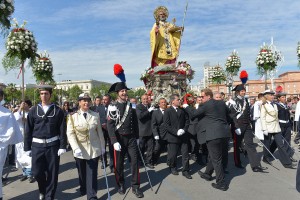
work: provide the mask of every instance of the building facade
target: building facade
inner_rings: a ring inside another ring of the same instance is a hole
[[[110,83],[94,80],[79,80],[75,81],[69,80],[64,80],[64,81],[56,83],[56,89],[61,89],[66,91],[76,85],[85,93],[87,93],[91,95],[90,93],[92,88],[104,85],[110,86],[111,85]]]
[[[300,93],[300,71],[289,71],[279,75],[278,78],[274,78],[273,88],[271,81],[267,79],[267,87],[271,89],[276,90],[276,87],[280,86],[283,88],[283,92],[287,93],[289,95],[299,95]],[[245,86],[246,86],[246,94],[251,97],[257,97],[257,95],[265,90],[265,81],[263,80],[248,80]],[[229,94],[233,94],[225,84],[212,84],[208,86],[214,92],[223,92],[228,95]],[[235,86],[242,83],[240,82],[242,81],[234,81],[233,85]]]

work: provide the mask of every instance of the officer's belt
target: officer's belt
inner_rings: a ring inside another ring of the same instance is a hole
[[[38,143],[42,143],[45,144],[46,143],[50,143],[55,141],[59,139],[59,136],[56,136],[48,139],[44,139],[34,138],[33,137],[32,142]]]
[[[279,120],[280,123],[286,123],[284,124],[289,123],[289,120],[285,121],[286,120]]]

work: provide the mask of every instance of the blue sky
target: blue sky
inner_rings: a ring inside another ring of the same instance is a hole
[[[54,74],[56,81],[67,80],[73,80],[94,79],[109,82],[115,82],[119,80],[113,75],[113,65],[118,62],[124,67],[129,87],[141,86],[140,75],[150,64],[150,53],[149,34],[154,22],[153,11],[159,5],[167,6],[169,10],[169,21],[176,17],[177,25],[181,25],[186,2],[186,0],[53,0],[15,0],[15,11],[14,16],[21,24],[23,20],[28,21],[27,28],[33,32],[38,43],[39,51],[47,50],[51,57],[54,68]],[[186,60],[197,71],[192,84],[197,84],[203,76],[203,64],[208,61],[212,65],[219,63],[223,66],[227,58],[234,49],[238,50],[241,60],[242,68],[248,71],[250,80],[258,78],[255,61],[259,48],[264,42],[269,43],[272,35],[277,48],[283,53],[285,60],[278,73],[293,70],[298,70],[296,50],[300,31],[299,21],[300,17],[300,3],[294,0],[277,1],[267,0],[263,1],[259,0],[246,1],[236,0],[217,0],[213,1],[205,0],[189,0],[189,5],[185,22],[185,28],[179,60]],[[5,73],[2,66],[0,66],[0,82],[21,84],[21,80],[17,79],[18,70]],[[31,83],[35,82],[30,68],[25,74],[25,83]],[[2,60],[5,50],[4,45],[5,39],[0,38],[0,57]]]

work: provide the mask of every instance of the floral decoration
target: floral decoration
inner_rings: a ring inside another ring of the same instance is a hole
[[[233,75],[237,75],[238,72],[241,66],[241,64],[240,57],[239,57],[237,52],[234,50],[231,55],[227,58],[225,65],[225,68],[226,72],[227,72]]]
[[[272,51],[268,46],[265,45],[261,47],[256,59],[256,64],[258,67],[259,74],[260,73],[266,73],[267,71],[271,71],[275,69],[277,65],[277,62],[275,57]]]
[[[11,24],[10,19],[11,21],[11,15],[13,14],[14,10],[14,1],[12,0],[0,0],[0,26],[2,33],[7,33],[11,26]]]
[[[35,63],[33,67],[32,66],[32,70],[37,82],[41,83],[41,82],[45,83],[46,82],[53,82],[53,66],[50,58],[48,53],[45,51],[44,53],[40,53],[39,57],[37,58]]]
[[[35,63],[37,47],[37,43],[32,32],[26,29],[25,30],[26,21],[24,21],[23,25],[19,26],[17,21],[14,19],[15,23],[14,25],[15,27],[9,34],[6,41],[6,47],[7,51],[4,57],[2,62],[3,66],[5,69],[7,71],[11,69],[17,68],[28,59],[30,60],[30,65],[31,67]]]
[[[226,78],[224,70],[220,67],[219,67],[217,68],[216,69],[216,70],[213,74],[211,78],[212,81],[217,84],[221,84],[222,82],[226,80]]]
[[[195,71],[193,70],[189,64],[185,61],[182,61],[178,62],[178,64],[176,68],[177,72],[180,74],[186,75],[186,77],[190,82],[194,77]]]

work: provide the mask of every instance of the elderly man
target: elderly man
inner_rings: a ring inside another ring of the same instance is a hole
[[[153,67],[170,64],[175,65],[176,59],[178,55],[179,48],[181,36],[181,32],[183,28],[175,26],[175,25],[170,23],[166,21],[168,17],[169,13],[167,8],[163,6],[160,6],[154,10],[154,17],[156,21],[150,33],[150,40],[152,56],[152,61],[151,66]]]
[[[8,145],[20,143],[23,139],[23,136],[20,130],[16,120],[11,112],[7,109],[0,105],[0,173],[2,178],[3,169],[7,154],[7,149]],[[2,189],[2,179],[1,177],[0,180],[0,200],[4,199],[3,198]],[[3,99],[4,93],[0,88],[0,103]]]
[[[66,144],[67,140],[65,130],[64,112],[56,105],[51,103],[52,86],[48,85],[41,85],[39,88],[41,103],[35,106],[29,111],[25,128],[24,145],[24,150],[27,155],[32,155],[32,172],[38,184],[40,194],[39,197],[40,200],[53,200],[55,195],[58,181],[60,155],[66,152]]]

